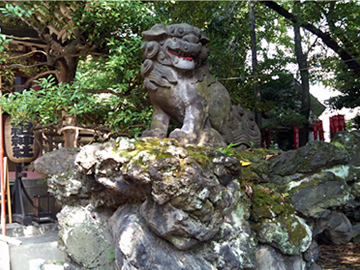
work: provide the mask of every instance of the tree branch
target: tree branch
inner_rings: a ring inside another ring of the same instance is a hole
[[[316,5],[319,9],[321,9],[324,14],[325,14],[325,11],[322,5],[321,5],[316,1],[311,2]],[[336,0],[333,2],[335,3],[336,1]]]
[[[118,97],[122,97],[130,95],[130,93],[125,93],[127,94],[122,93],[118,93],[113,90],[109,89],[94,90],[90,89],[83,89],[85,92],[93,94],[98,94],[105,93],[114,95]]]
[[[41,62],[43,63],[38,63],[33,65],[27,66],[20,64],[14,64],[7,66],[3,66],[3,68],[12,69],[20,68],[21,69],[25,69],[32,68],[45,65],[49,65],[49,63],[47,62]]]
[[[25,37],[19,37],[11,35],[6,35],[7,38],[15,40],[26,41],[37,41],[41,40],[39,38]]]
[[[128,130],[132,128],[138,127],[142,127],[146,126],[147,123],[141,123],[143,124],[131,125],[127,126],[126,129]]]
[[[40,33],[39,29],[35,26],[30,23],[29,23],[27,19],[23,19],[25,18],[21,16],[20,18],[19,16],[20,19],[30,27],[32,28],[39,33]]]
[[[291,13],[290,12],[273,1],[262,1],[263,4],[271,9],[272,9],[293,23],[298,24],[302,27],[309,31],[320,38],[327,46],[334,50],[347,65],[351,69],[358,75],[360,76],[360,64],[343,48],[328,34],[323,32],[310,23],[300,23],[296,16]]]
[[[42,34],[48,25],[48,21],[50,17],[50,13],[51,15],[52,13],[53,12],[49,11],[49,15],[48,18],[47,18],[45,23],[43,23],[37,18],[36,13],[32,14],[32,18],[35,23],[36,23],[37,27],[34,27],[38,33],[39,37],[42,38]]]
[[[39,131],[50,128],[55,129],[57,128],[54,126],[58,124],[56,123],[49,123],[51,124],[43,125],[38,125],[34,128],[31,130],[35,131]]]
[[[343,29],[340,28],[335,26],[335,23],[333,18],[331,18],[331,14],[334,12],[335,8],[335,2],[331,2],[330,5],[329,12],[326,14],[325,15],[326,20],[329,26],[329,29],[333,32],[331,33],[336,33],[337,31],[335,30],[339,30],[337,34],[333,34],[338,37],[344,45],[345,47],[350,48],[354,48],[354,44],[349,40],[347,38],[344,33]],[[354,53],[353,52],[354,58],[358,58],[360,54]]]
[[[34,50],[36,51],[32,51],[21,55],[9,57],[8,59],[13,59],[25,57],[31,55],[35,53],[41,53],[45,55],[47,55],[46,52],[45,52],[41,50]]]
[[[59,61],[59,60],[64,58],[67,57],[74,57],[87,56],[87,53],[80,53],[76,54],[62,54],[58,56],[53,60],[58,61]]]
[[[54,74],[55,74],[56,77],[60,76],[59,75],[59,71],[57,70],[51,70],[47,71],[40,73],[35,76],[32,77],[27,80],[24,86],[24,88],[28,88],[29,87],[31,82],[40,78],[47,75]]]
[[[312,48],[315,47],[316,44],[319,38],[320,37],[316,37],[315,41],[309,46],[307,50],[304,54],[305,56],[306,54],[306,58],[307,58]]]

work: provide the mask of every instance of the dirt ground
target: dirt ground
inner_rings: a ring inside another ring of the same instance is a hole
[[[320,245],[321,255],[320,259],[316,263],[321,266],[323,270],[360,270],[360,243],[349,243],[345,245]]]

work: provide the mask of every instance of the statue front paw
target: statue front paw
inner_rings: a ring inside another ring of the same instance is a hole
[[[175,139],[182,145],[192,144],[196,144],[196,140],[197,138],[196,134],[189,134],[185,132],[180,129],[176,129],[170,133],[169,138],[173,138]]]
[[[166,133],[159,130],[155,130],[157,129],[153,130],[147,130],[142,133],[141,137],[149,137],[162,138],[166,138]]]

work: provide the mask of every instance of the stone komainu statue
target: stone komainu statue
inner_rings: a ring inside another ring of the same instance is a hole
[[[141,68],[141,73],[144,79],[144,84],[149,92],[150,99],[153,105],[154,113],[152,117],[151,130],[143,132],[142,136],[163,138],[167,136],[170,119],[173,118],[182,124],[181,129],[176,129],[169,134],[169,138],[175,138],[182,144],[189,144],[215,146],[222,146],[237,142],[241,146],[249,147],[252,143],[255,147],[260,147],[261,141],[260,131],[254,120],[253,114],[245,109],[237,106],[232,106],[229,94],[225,87],[211,75],[209,67],[204,63],[208,55],[208,49],[205,45],[210,41],[201,30],[188,24],[176,24],[167,26],[160,24],[156,24],[149,30],[142,33],[146,40],[142,47],[144,62]]]

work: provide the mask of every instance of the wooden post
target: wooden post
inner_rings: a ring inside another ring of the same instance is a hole
[[[39,210],[38,212],[39,204],[39,198],[35,197],[33,199],[34,206],[33,211],[34,216],[37,217],[39,216]]]
[[[9,223],[12,223],[12,215],[11,202],[10,185],[9,172],[7,156],[3,158],[4,162],[4,175],[6,190],[6,199],[8,207],[8,211]]]
[[[5,187],[4,168],[3,158],[4,156],[4,149],[3,140],[4,136],[3,127],[3,121],[2,108],[0,108],[0,161],[1,181],[1,219],[2,233],[5,237],[6,233],[6,215],[5,196]],[[2,88],[1,75],[0,77],[0,89]]]

